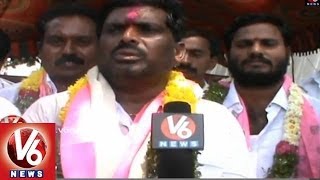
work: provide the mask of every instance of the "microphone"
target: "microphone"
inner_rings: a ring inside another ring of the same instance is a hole
[[[164,113],[154,113],[152,116],[152,131],[151,135],[152,141],[152,148],[155,149],[158,157],[157,162],[157,173],[159,178],[195,178],[195,173],[194,175],[195,167],[194,156],[195,150],[202,150],[204,143],[203,115],[199,114],[191,114],[191,108],[189,104],[185,102],[176,101],[165,104],[163,110]]]

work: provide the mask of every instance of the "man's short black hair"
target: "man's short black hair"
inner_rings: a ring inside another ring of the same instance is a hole
[[[218,39],[212,35],[213,34],[209,32],[204,30],[196,29],[189,29],[185,31],[182,36],[182,40],[184,38],[194,37],[197,36],[201,37],[205,39],[209,42],[210,48],[210,55],[211,57],[221,55],[222,53],[221,49],[220,48],[220,43]]]
[[[10,52],[11,46],[10,38],[9,37],[4,31],[0,30],[0,61],[3,61],[4,59],[8,54]]]
[[[76,3],[70,2],[72,3],[63,3],[59,4],[46,12],[41,17],[38,23],[38,30],[40,34],[41,38],[40,36],[41,41],[42,41],[47,27],[46,26],[50,21],[56,18],[62,17],[65,16],[71,16],[75,15],[80,16],[84,16],[92,20],[96,25],[96,32],[98,37],[100,36],[101,32],[101,26],[99,26],[98,21],[99,23],[99,18],[97,12],[94,10],[82,4]]]
[[[146,5],[162,9],[163,10],[167,13],[167,25],[170,29],[176,41],[179,41],[181,38],[181,32],[183,32],[186,18],[185,19],[184,11],[183,7],[180,1],[176,0],[112,0],[103,10],[101,15],[100,16],[100,21],[101,25],[103,25],[105,20],[112,11],[118,8],[129,7],[135,6],[138,5]]]
[[[290,46],[292,39],[293,34],[292,31],[291,27],[283,20],[279,17],[270,14],[262,13],[250,13],[236,18],[226,31],[224,37],[224,42],[227,50],[231,49],[231,44],[235,34],[240,28],[250,25],[258,23],[268,23],[272,24],[278,28],[281,33],[284,40],[284,42],[286,46]]]

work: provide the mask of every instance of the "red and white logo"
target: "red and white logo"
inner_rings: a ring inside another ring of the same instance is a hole
[[[192,119],[189,117],[184,115],[180,115],[176,114],[177,115],[171,115],[164,119],[161,125],[161,130],[164,136],[172,140],[182,140],[190,138],[195,132],[196,128],[196,124],[193,119]]]
[[[1,129],[0,138],[0,156],[0,179],[3,180],[16,178],[14,179],[42,179],[51,180],[55,179],[55,124],[51,123],[24,123],[23,118],[15,116],[10,116],[3,118],[0,122],[0,131]]]
[[[0,120],[0,123],[26,123],[26,122],[22,117],[14,115],[10,115],[6,117],[5,117]]]
[[[18,166],[22,168],[31,168],[36,166],[40,164],[43,160],[46,154],[47,149],[47,145],[44,138],[43,137],[38,130],[30,128],[22,128],[14,131],[14,132],[10,137],[8,141],[7,148],[8,154],[12,162]]]
[[[314,3],[318,1],[319,0],[308,0],[308,2]]]

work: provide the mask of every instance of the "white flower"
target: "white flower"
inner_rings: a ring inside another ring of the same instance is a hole
[[[299,144],[300,136],[300,124],[303,113],[302,111],[303,101],[303,97],[301,89],[295,84],[294,83],[290,89],[290,94],[288,98],[288,109],[285,116],[284,125],[284,140],[292,144],[297,146]]]

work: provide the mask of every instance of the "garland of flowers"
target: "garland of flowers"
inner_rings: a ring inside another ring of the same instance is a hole
[[[298,162],[298,147],[300,139],[300,124],[302,116],[303,97],[301,89],[294,83],[290,89],[290,94],[288,100],[288,105],[289,103],[288,109],[285,116],[284,125],[284,133],[283,140],[279,142],[276,148],[276,153],[275,153],[273,166],[272,166],[268,177],[273,178],[289,178],[295,177],[296,173],[296,169]]]
[[[172,71],[169,77],[169,80],[165,89],[164,104],[169,103],[167,102],[180,101],[187,102],[191,107],[191,112],[195,112],[198,99],[194,88],[190,83],[190,81],[186,80],[182,73],[176,71]],[[144,177],[149,178],[156,178],[158,177],[157,170],[158,158],[157,154],[157,150],[151,148],[151,143],[149,140],[147,152],[145,158],[145,162],[143,166],[146,170],[144,173]],[[194,167],[194,177],[199,178],[201,175],[200,170],[199,172],[197,168],[201,165],[198,162],[197,157],[200,152],[198,151],[193,151],[193,158],[195,166]]]
[[[219,84],[220,83],[212,83],[206,91],[203,98],[209,100],[222,104],[227,94],[229,89],[228,88],[224,86]]]
[[[197,101],[198,103],[198,95],[199,95],[194,86],[190,81],[186,80],[182,73],[174,71],[172,71],[169,76],[169,80],[165,89],[164,94],[163,104],[174,101],[183,101],[189,103],[191,107],[191,112],[195,112]],[[157,177],[157,151],[152,148],[149,140],[148,147],[143,165],[146,171],[144,171],[144,177],[150,178]],[[69,99],[66,104],[66,106],[62,108],[60,112],[59,117],[62,122],[65,120],[69,108],[71,103],[77,92],[87,84],[88,80],[86,76],[80,79],[73,85],[68,87]],[[197,151],[193,151],[195,168],[194,166],[194,173],[195,177],[200,177],[201,173],[197,169],[199,165],[197,158],[198,154],[201,154]]]
[[[18,95],[17,101],[15,103],[16,107],[20,110],[21,113],[24,113],[27,108],[39,98],[39,94],[40,92],[39,88],[42,81],[43,77],[46,74],[44,69],[41,67],[40,69],[31,73],[30,76],[22,81]]]
[[[69,86],[67,92],[68,90],[69,98],[66,104],[63,108],[62,107],[59,114],[59,118],[63,123],[66,118],[66,116],[68,112],[70,105],[74,98],[77,92],[82,88],[88,83],[88,79],[87,76],[83,76],[83,77],[78,80],[77,80],[75,84]]]

